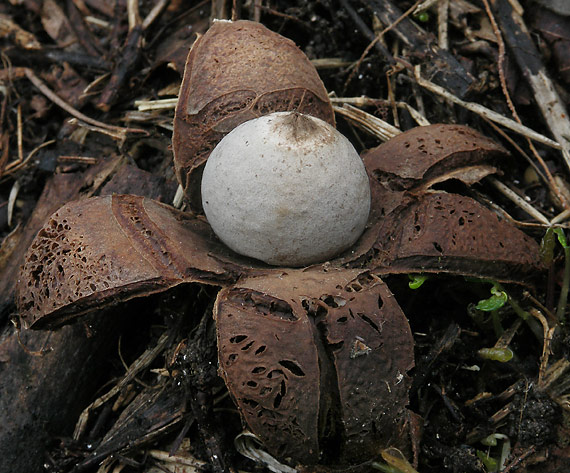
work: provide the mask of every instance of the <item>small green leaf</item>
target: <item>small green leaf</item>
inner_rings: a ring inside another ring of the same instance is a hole
[[[373,462],[371,465],[374,469],[378,470],[384,473],[401,473],[403,472],[399,469],[395,467],[388,465],[384,463],[377,462]]]
[[[562,228],[556,228],[555,227],[554,232],[558,238],[558,240],[561,245],[564,249],[568,248],[568,245],[566,237],[564,232]]]
[[[486,446],[496,446],[498,442],[497,441],[497,437],[494,435],[496,434],[492,434],[487,437],[481,440],[481,443]]]
[[[429,14],[425,11],[415,15],[415,19],[419,21],[420,22],[425,23],[429,21]]]
[[[543,263],[548,266],[552,263],[554,256],[555,239],[555,234],[552,228],[548,228],[544,236],[541,241],[540,250],[540,257]]]
[[[494,285],[491,289],[492,296],[489,298],[484,300],[480,300],[476,305],[476,309],[487,312],[496,310],[502,307],[507,303],[508,299],[508,295],[503,291],[499,289]]]
[[[483,463],[488,472],[494,472],[498,470],[498,462],[494,458],[490,457],[485,453],[479,450],[477,450],[477,455],[478,457]]]
[[[512,350],[508,348],[483,348],[478,350],[478,354],[481,358],[494,361],[504,362],[508,362],[513,358],[514,354]]]
[[[412,289],[417,289],[422,286],[422,285],[428,278],[428,276],[426,275],[412,274],[414,275],[408,275],[409,279],[410,279],[409,286]]]

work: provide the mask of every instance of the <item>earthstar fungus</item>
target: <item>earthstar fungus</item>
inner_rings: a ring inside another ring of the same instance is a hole
[[[320,119],[295,112],[276,112],[241,124],[224,137],[212,152],[205,166],[202,181],[202,204],[208,221],[219,238],[235,251],[273,265],[304,266],[329,260],[352,245],[363,231],[368,219],[370,204],[370,190],[368,177],[361,159],[351,143],[332,126]]]
[[[446,272],[518,282],[542,269],[537,243],[469,197],[433,190],[431,184],[462,175],[468,185],[494,170],[506,151],[475,131],[446,124],[411,130],[363,155],[371,191],[371,209],[364,234],[344,253],[304,269],[270,267],[258,261],[238,255],[221,243],[203,218],[142,197],[123,195],[96,197],[66,204],[49,219],[28,250],[17,288],[20,320],[28,328],[54,328],[89,310],[189,283],[198,283],[222,288],[213,307],[217,325],[220,372],[246,423],[272,453],[291,465],[334,465],[341,470],[373,460],[383,447],[396,446],[407,452],[404,428],[410,380],[406,372],[413,366],[413,341],[407,320],[380,275],[404,272]],[[240,22],[216,22],[190,51],[176,114],[173,142],[177,177],[195,211],[200,211],[200,182],[203,166],[214,147],[229,130],[250,119],[276,111],[295,110],[334,123],[331,105],[314,67],[294,44],[256,23]],[[510,235],[506,238],[484,239],[489,235]],[[405,160],[389,160],[396,154]]]

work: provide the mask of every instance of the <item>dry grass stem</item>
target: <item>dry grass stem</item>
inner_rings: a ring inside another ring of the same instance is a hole
[[[448,29],[449,7],[449,0],[440,0],[438,4],[438,44],[441,49],[445,50],[449,49],[448,36]]]
[[[170,0],[159,0],[154,6],[142,22],[142,27],[144,31],[153,23],[166,7]]]
[[[317,69],[330,69],[341,68],[351,66],[352,62],[344,60],[340,58],[319,58],[315,59],[312,59],[311,62]]]
[[[38,151],[45,147],[55,143],[56,141],[55,139],[44,142],[35,148],[30,152],[26,158],[21,161],[14,161],[7,165],[5,169],[5,177],[16,172],[23,168]]]
[[[429,9],[433,6],[437,4],[440,0],[425,0],[414,9],[413,14],[415,16]]]
[[[531,205],[523,198],[510,188],[501,182],[494,178],[490,177],[486,179],[506,197],[531,216],[536,220],[542,224],[550,226],[551,224],[547,217]]]
[[[386,101],[382,99],[375,99],[363,96],[361,97],[330,97],[331,102],[338,105],[349,104],[358,107],[372,106],[375,107],[386,105]],[[395,103],[398,108],[407,110],[419,126],[426,126],[432,124],[426,119],[424,114],[414,108],[406,102],[396,101]]]
[[[348,104],[345,104],[341,107],[333,104],[333,110],[347,119],[351,123],[376,137],[382,141],[386,141],[401,133],[399,129],[381,119]]]
[[[84,409],[75,428],[73,436],[74,440],[79,440],[82,436],[85,430],[90,412],[95,409],[106,403],[125,388],[127,384],[131,382],[136,376],[141,371],[150,365],[155,359],[168,345],[171,340],[168,333],[164,333],[159,339],[154,347],[148,349],[136,360],[130,365],[126,373],[108,392],[97,399]]]
[[[518,114],[510,96],[507,85],[504,70],[505,52],[505,44],[501,32],[493,14],[488,0],[483,0],[485,10],[490,21],[498,46],[498,62],[497,67],[502,91],[513,117],[522,126],[522,122]],[[541,157],[529,138],[527,138],[529,147],[536,159],[541,165],[548,179],[548,183],[553,191],[558,197],[564,205],[565,201],[562,196],[559,188],[556,184],[548,167]],[[564,146],[562,150],[564,154]]]
[[[127,0],[128,25],[129,32],[137,26],[141,25],[141,20],[139,12],[139,7],[138,0]]]
[[[15,180],[10,191],[8,202],[7,217],[7,222],[9,227],[11,227],[16,200],[20,189],[20,180]]]
[[[271,455],[259,447],[261,443],[257,436],[248,431],[244,431],[234,439],[236,450],[244,456],[252,460],[265,466],[274,473],[297,473],[297,470],[290,467],[279,462]]]
[[[540,143],[544,144],[552,148],[560,150],[562,147],[559,143],[513,120],[509,119],[498,113],[488,108],[476,103],[463,101],[443,88],[426,79],[421,77],[420,67],[416,66],[414,75],[417,83],[422,87],[429,91],[438,95],[451,102],[477,114],[494,122],[502,125],[509,129]]]
[[[547,371],[548,363],[549,356],[551,352],[551,343],[553,336],[556,327],[550,328],[548,322],[542,313],[538,310],[534,308],[530,308],[529,313],[534,317],[539,320],[543,328],[543,347],[540,366],[538,376],[538,385],[542,386],[543,381],[542,381]]]
[[[166,98],[168,99],[148,100],[139,100],[135,101],[134,105],[139,111],[158,110],[171,110],[175,109],[178,98]]]
[[[148,454],[150,457],[160,461],[170,463],[174,463],[180,465],[190,466],[195,467],[201,471],[208,463],[187,454],[183,456],[179,455],[170,455],[169,452],[158,450],[149,450]]]
[[[21,105],[19,104],[17,108],[17,140],[18,158],[18,162],[23,162],[23,133],[22,118],[22,114]]]
[[[74,117],[88,124],[92,125],[98,129],[108,130],[119,134],[124,137],[125,133],[146,133],[146,130],[125,128],[107,124],[94,119],[87,116],[73,107],[62,99],[55,93],[29,68],[24,68],[24,72],[26,76],[34,86],[36,86],[47,98]]]

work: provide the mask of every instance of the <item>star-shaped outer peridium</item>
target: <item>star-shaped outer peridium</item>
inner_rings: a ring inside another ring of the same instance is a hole
[[[218,240],[203,217],[134,195],[104,196],[68,203],[50,217],[29,248],[18,284],[18,307],[22,325],[29,328],[52,328],[67,322],[83,313],[132,298],[164,291],[182,283],[198,283],[221,287],[213,310],[217,325],[220,372],[247,425],[261,438],[269,452],[291,465],[332,465],[341,470],[373,459],[388,445],[409,452],[405,431],[410,380],[406,372],[413,366],[413,341],[407,320],[380,276],[393,273],[449,273],[520,282],[542,270],[537,242],[468,196],[432,190],[431,184],[453,178],[470,184],[495,171],[495,164],[507,155],[504,149],[467,126],[435,125],[412,129],[363,155],[372,190],[372,208],[367,229],[354,246],[334,260],[303,269],[271,267],[233,253]],[[316,71],[294,44],[254,22],[215,23],[190,52],[175,118],[174,149],[177,174],[190,199],[199,194],[199,171],[216,142],[235,125],[260,114],[295,109],[333,122],[332,109]],[[230,46],[233,56],[223,51]]]

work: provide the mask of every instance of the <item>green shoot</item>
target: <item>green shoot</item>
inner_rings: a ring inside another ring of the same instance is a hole
[[[540,257],[545,266],[549,266],[552,264],[554,257],[554,250],[556,243],[556,239],[555,234],[552,228],[548,228],[544,236],[541,241],[540,250]]]
[[[409,274],[408,276],[410,280],[409,285],[410,289],[417,289],[422,286],[423,283],[428,279],[428,275],[414,274]]]
[[[506,304],[509,299],[507,293],[496,283],[494,283],[490,291],[492,295],[489,299],[480,300],[475,307],[475,309],[485,312],[491,312],[491,318],[495,334],[499,337],[503,334],[503,329],[498,312],[498,310]]]
[[[378,462],[374,462],[370,465],[375,469],[378,470],[384,473],[403,473],[402,470],[387,464]]]
[[[488,360],[503,362],[508,362],[513,358],[514,354],[512,350],[508,348],[483,348],[478,351],[478,355],[482,358]]]
[[[570,283],[570,247],[568,243],[564,232],[560,227],[553,230],[555,232],[559,242],[563,248],[564,252],[565,260],[564,273],[561,291],[556,313],[559,323],[564,324],[565,320],[565,312],[568,298],[568,294]]]
[[[389,448],[381,451],[381,456],[386,463],[374,462],[370,465],[375,469],[379,470],[386,473],[418,473],[408,461],[404,457],[400,451],[394,448]]]
[[[509,299],[507,293],[502,289],[498,283],[495,283],[491,289],[491,297],[487,299],[479,301],[476,306],[476,309],[486,312],[494,311],[502,307],[507,303]]]
[[[425,23],[429,21],[429,15],[428,13],[424,11],[414,16],[415,19],[420,22]]]
[[[478,458],[482,461],[485,467],[488,472],[496,472],[498,469],[498,462],[487,454],[479,450],[477,450],[477,454]]]
[[[481,440],[481,442],[483,445],[491,447],[492,446],[497,446],[498,442],[497,443],[497,438],[495,434],[492,434],[487,437]]]
[[[489,456],[489,453],[486,454],[478,449],[477,454],[482,461],[489,472],[496,471],[501,471],[505,468],[505,464],[511,452],[509,436],[499,433],[494,433],[481,440],[481,443],[489,448],[498,446],[499,444],[498,440],[501,440],[500,456],[498,461],[494,458]]]

